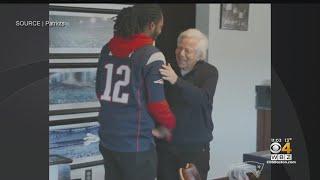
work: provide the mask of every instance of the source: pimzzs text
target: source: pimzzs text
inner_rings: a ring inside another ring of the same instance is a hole
[[[19,27],[63,27],[67,24],[65,22],[55,21],[41,21],[35,20],[37,21],[31,21],[20,20],[16,21],[16,26]]]

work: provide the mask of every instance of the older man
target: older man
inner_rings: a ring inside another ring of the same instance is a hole
[[[215,92],[218,76],[218,72],[216,68],[203,60],[206,59],[206,53],[208,46],[208,41],[205,35],[196,29],[188,29],[180,34],[177,41],[176,55],[176,59],[178,67],[176,73],[173,69],[170,64],[161,66],[160,72],[164,80],[169,81],[166,94],[171,108],[176,117],[176,128],[173,132],[172,137],[172,141],[169,143],[162,140],[157,140],[158,162],[158,180],[175,180],[179,179],[178,168],[183,168],[187,163],[191,163],[195,164],[203,180],[207,179],[207,174],[209,170],[210,149],[209,144],[213,138],[212,131],[213,131],[212,112],[213,97]]]

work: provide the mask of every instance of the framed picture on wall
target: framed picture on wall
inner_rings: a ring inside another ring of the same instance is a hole
[[[249,4],[234,4],[231,3],[227,4],[221,4],[220,15],[220,29],[233,30],[248,31],[248,22],[249,8]]]
[[[82,162],[87,162],[95,160],[100,160],[102,157],[99,151],[99,142],[100,140],[98,136],[99,122],[89,122],[91,123],[69,124],[70,125],[50,126],[49,129],[49,150],[50,154],[58,155],[72,159],[74,164]]]
[[[113,18],[117,15],[115,14],[87,13],[77,12],[54,11],[49,11],[49,20],[53,22],[65,22],[65,27],[53,27],[55,26],[49,28],[49,52],[52,53],[100,53],[101,48],[110,40],[113,35],[113,27],[114,23]]]
[[[99,107],[100,105],[96,97],[95,90],[96,68],[50,68],[49,71],[49,110],[77,109],[86,108]]]

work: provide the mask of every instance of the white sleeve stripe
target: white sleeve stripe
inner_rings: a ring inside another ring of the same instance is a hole
[[[166,63],[166,61],[164,56],[162,52],[158,52],[153,54],[152,54],[148,60],[146,64],[147,65],[152,63],[156,61],[164,61],[162,62]]]

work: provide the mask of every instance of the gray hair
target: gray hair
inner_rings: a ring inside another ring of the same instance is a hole
[[[208,42],[208,38],[200,31],[197,29],[191,28],[189,29],[188,29],[179,34],[177,41],[177,45],[179,45],[179,44],[183,38],[193,38],[197,40],[198,40],[196,51],[198,60],[205,60],[207,56]]]

